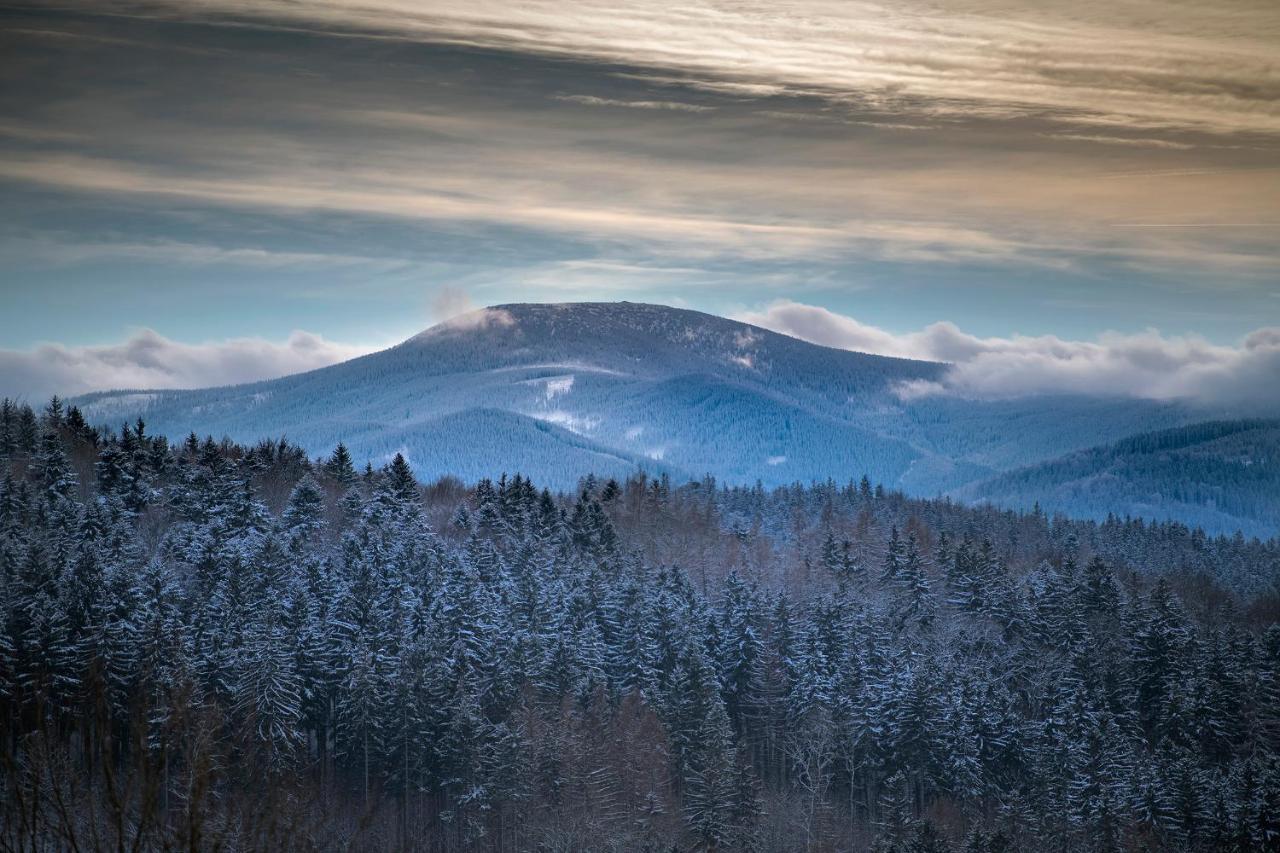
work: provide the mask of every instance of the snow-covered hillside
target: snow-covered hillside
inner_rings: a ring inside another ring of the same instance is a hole
[[[91,422],[112,425],[141,415],[152,430],[178,439],[193,431],[248,442],[282,435],[321,455],[343,440],[359,460],[381,464],[397,452],[404,452],[422,477],[454,473],[468,479],[519,470],[553,486],[569,486],[587,470],[613,475],[640,467],[681,477],[710,474],[726,482],[777,484],[800,480],[868,477],[919,494],[937,494],[989,479],[996,474],[1139,433],[1189,423],[1207,416],[1180,405],[1127,399],[1068,396],[989,401],[899,395],[903,383],[940,378],[943,364],[888,358],[818,346],[743,323],[689,310],[629,303],[495,305],[435,326],[391,349],[315,371],[250,385],[190,391],[127,390],[89,395],[77,401]]]
[[[1077,518],[1105,519],[1108,514],[1178,520],[1213,533],[1230,533],[1239,530],[1248,536],[1270,537],[1280,533],[1280,420],[1242,419],[1206,423],[1132,436],[1115,443],[1068,454],[1046,462],[1004,473],[990,480],[965,487],[957,495],[970,501],[988,500],[1024,511],[1036,505]]]

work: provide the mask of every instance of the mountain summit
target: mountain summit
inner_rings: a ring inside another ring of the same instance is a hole
[[[725,373],[754,380],[794,367],[893,380],[937,377],[939,364],[876,356],[820,347],[749,324],[692,310],[636,302],[497,305],[464,314],[432,327],[405,342],[404,348],[427,348],[442,357],[453,352],[453,366],[469,369],[525,364],[534,355],[559,356],[568,353],[610,366],[630,375],[655,377],[675,372]],[[810,383],[818,386],[833,378],[825,372]],[[473,342],[484,347],[481,353],[467,351]]]
[[[832,469],[896,482],[920,454],[907,443],[855,424],[860,414],[895,406],[898,382],[937,377],[944,366],[824,348],[750,325],[696,311],[635,303],[501,304],[449,319],[387,350],[304,374],[240,386],[197,391],[121,392],[91,395],[82,401],[88,417],[102,422],[140,414],[157,430],[176,435],[213,428],[242,441],[285,434],[317,454],[344,440],[358,457],[378,461],[404,451],[424,475],[454,473],[464,476],[489,475],[495,458],[551,484],[568,485],[587,469],[614,475],[640,466],[681,475],[713,474],[728,479],[775,482],[826,476]]]
[[[318,456],[344,441],[358,459],[380,463],[401,451],[424,479],[451,473],[470,480],[517,470],[551,486],[569,487],[586,472],[615,477],[640,469],[682,477],[715,476],[723,481],[772,485],[829,478],[871,480],[923,495],[959,490],[1000,501],[1000,495],[978,485],[1011,471],[1133,435],[1208,419],[1185,405],[1127,399],[1063,396],[987,401],[942,396],[911,400],[898,394],[904,382],[940,379],[947,366],[827,348],[723,317],[683,309],[625,302],[497,305],[452,318],[384,351],[307,373],[247,385],[191,391],[120,391],[89,395],[77,401],[93,422],[114,423],[142,415],[152,430],[179,438],[192,431],[248,441],[284,435]],[[1158,516],[1161,508],[1147,497],[1141,510]]]

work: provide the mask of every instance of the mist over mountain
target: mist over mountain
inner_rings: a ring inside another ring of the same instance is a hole
[[[76,401],[91,422],[111,425],[143,416],[151,430],[178,439],[192,432],[248,442],[284,435],[317,456],[344,442],[357,460],[379,465],[402,452],[424,479],[453,474],[469,481],[517,470],[554,487],[570,488],[585,470],[616,477],[639,470],[685,479],[710,475],[725,483],[777,485],[799,481],[869,479],[918,495],[953,494],[961,498],[1022,506],[1043,494],[1046,508],[1101,516],[1127,513],[1204,525],[1209,532],[1275,533],[1275,524],[1259,505],[1231,497],[1240,484],[1229,461],[1206,471],[1203,488],[1184,490],[1139,485],[1119,490],[1089,488],[1059,480],[1081,464],[1062,457],[1134,436],[1234,415],[1188,403],[1073,394],[986,400],[947,395],[917,397],[901,391],[944,376],[945,364],[884,357],[819,346],[744,323],[685,309],[627,303],[502,304],[439,324],[390,349],[306,373],[247,385],[187,391],[116,391],[88,395]],[[1273,462],[1252,469],[1247,490],[1264,492],[1277,475]],[[1179,476],[1170,468],[1156,480],[1170,482]]]

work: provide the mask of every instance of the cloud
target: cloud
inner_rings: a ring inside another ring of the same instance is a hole
[[[415,337],[419,339],[449,331],[471,330],[491,327],[508,328],[515,325],[515,319],[507,310],[489,307],[477,309],[468,293],[464,290],[453,285],[444,285],[436,291],[432,301],[432,314],[437,323]]]
[[[446,175],[407,175],[402,165],[382,171],[372,166],[346,176],[346,183],[337,186],[327,171],[280,173],[271,178],[234,174],[216,178],[183,176],[112,160],[56,156],[12,157],[0,163],[0,178],[97,193],[121,193],[140,197],[184,199],[222,206],[302,213],[316,211],[363,214],[430,222],[484,222],[587,236],[600,240],[676,244],[690,251],[733,252],[756,258],[828,252],[851,241],[925,243],[943,253],[953,242],[961,252],[983,254],[1016,248],[973,229],[946,225],[883,224],[857,221],[826,223],[758,221],[735,212],[688,212],[678,209],[629,205],[625,201],[573,195],[576,185],[525,189],[523,198],[512,195],[512,186],[477,175],[465,181]],[[597,162],[586,165],[597,170],[604,164]]]
[[[432,316],[435,321],[444,321],[475,310],[475,306],[469,294],[461,288],[451,285],[444,285],[435,292],[431,303]]]
[[[1162,148],[1176,150],[1190,150],[1195,147],[1191,144],[1156,138],[1140,137],[1119,137],[1100,134],[1055,133],[1046,135],[1050,138],[1075,141],[1092,142],[1101,144],[1140,147]]]
[[[446,330],[452,331],[481,329],[493,327],[502,328],[512,328],[516,323],[514,316],[505,309],[488,307],[475,310],[455,316],[425,331],[423,335],[433,334]]]
[[[576,103],[589,106],[614,107],[651,110],[665,110],[681,112],[706,112],[713,111],[716,107],[675,101],[633,100],[626,100],[600,97],[588,95],[557,95],[556,100]]]
[[[877,175],[873,169],[796,166],[775,168],[769,189],[761,189],[758,167],[676,162],[664,164],[664,178],[656,179],[628,157],[578,154],[569,159],[559,148],[543,152],[543,182],[525,177],[532,155],[522,157],[519,174],[504,174],[511,164],[501,155],[491,170],[479,151],[465,176],[427,168],[407,170],[410,160],[391,158],[384,165],[374,157],[336,183],[330,170],[285,167],[260,175],[240,163],[224,174],[191,176],[139,163],[75,155],[37,154],[0,159],[0,179],[91,193],[118,194],[139,199],[186,200],[218,207],[302,214],[319,212],[374,216],[430,224],[467,223],[519,227],[689,258],[733,257],[750,260],[863,258],[895,262],[1016,264],[1063,270],[1075,265],[1072,255],[1107,250],[1124,260],[1159,263],[1172,257],[1185,269],[1189,264],[1275,268],[1274,256],[1251,254],[1247,245],[1214,254],[1180,240],[1135,241],[1109,249],[1088,232],[1061,227],[1051,234],[1009,220],[994,227],[964,218],[949,207],[972,191],[973,176],[960,170],[933,169],[917,174]],[[904,197],[916,203],[925,191],[932,194],[929,219],[903,208]],[[1045,200],[1006,192],[997,202],[1042,209]],[[750,196],[771,198],[764,213],[745,202]],[[615,182],[608,194],[598,193],[599,180]],[[856,186],[855,206],[844,190]]]
[[[948,322],[934,323],[917,332],[894,333],[818,306],[781,300],[761,310],[741,313],[737,319],[822,345],[889,356],[947,362],[951,365],[940,382],[908,382],[897,389],[904,399],[940,394],[995,398],[1049,393],[1070,393],[1120,395],[1159,400],[1187,399],[1205,403],[1280,405],[1280,327],[1259,328],[1234,346],[1214,344],[1198,336],[1165,336],[1153,330],[1135,334],[1106,333],[1091,341],[1074,341],[1052,336],[977,337]]]
[[[269,25],[457,44],[653,69],[692,83],[767,94],[791,92],[929,113],[1047,114],[1078,123],[1082,118],[1134,127],[1194,127],[1219,132],[1249,131],[1280,132],[1280,117],[1274,72],[1274,18],[1263,3],[1169,4],[1160,0],[1136,0],[1123,4],[1085,3],[1059,9],[1057,4],[979,0],[952,3],[803,0],[781,4],[671,3],[648,0],[441,0],[425,5],[398,0],[324,0],[303,4],[282,0],[170,0],[157,4],[116,3],[117,10],[149,15],[165,9],[176,18],[201,20],[230,15]]]
[[[50,25],[143,33],[166,73],[147,78],[144,99],[126,77],[48,79],[44,47],[67,69],[124,62],[123,50],[102,48],[88,57],[40,42],[13,62],[21,101],[11,125],[58,135],[61,144],[37,145],[0,140],[0,181],[77,210],[55,221],[84,222],[84,210],[164,211],[204,206],[216,217],[242,211],[308,229],[317,221],[352,218],[363,226],[321,246],[369,267],[367,236],[432,233],[487,232],[506,242],[531,236],[575,243],[573,254],[656,255],[673,266],[730,258],[753,262],[870,262],[1019,266],[1077,272],[1087,265],[1123,265],[1185,276],[1201,270],[1275,276],[1274,235],[1228,229],[1113,228],[1112,223],[1157,223],[1180,214],[1204,223],[1264,222],[1275,216],[1277,174],[1258,172],[1269,152],[1217,151],[1224,134],[1140,131],[1075,105],[1046,120],[1034,100],[1107,88],[1096,80],[1119,60],[1080,37],[1106,15],[1062,22],[1040,9],[999,16],[981,12],[991,0],[954,0],[936,21],[873,6],[805,1],[748,12],[731,4],[695,4],[686,13],[666,4],[492,3],[326,0],[307,4],[206,0],[153,6],[145,21],[51,15]],[[233,56],[209,86],[204,61],[165,43],[169,16],[238,16],[237,24],[298,25],[341,36],[379,34],[377,42],[346,38],[337,53],[297,33],[279,33],[279,50],[297,66],[326,73],[281,75],[238,27],[191,27],[192,47]],[[206,250],[190,243],[257,241],[187,234],[167,245],[133,229],[116,252],[144,262],[326,265],[307,253],[267,255],[252,249]],[[1017,22],[1034,43],[1060,32],[1069,50],[1088,49],[1066,72],[1043,73],[998,36]],[[388,69],[381,54],[387,37],[485,45],[514,52],[461,64],[447,45],[419,51],[420,62]],[[1196,89],[1172,70],[1153,79],[1126,65],[1110,85]],[[998,104],[1004,81],[1040,77],[1036,92]],[[1182,49],[1222,52],[1212,19]],[[100,237],[67,255],[111,255]],[[925,94],[944,84],[975,93],[981,104],[954,92]],[[898,34],[882,46],[862,24]],[[1251,107],[1262,119],[1279,109],[1266,100]],[[1140,168],[1163,176],[1120,181]],[[545,62],[549,50],[583,62]],[[507,92],[512,73],[522,81],[518,99]],[[956,39],[937,31],[955,17]],[[845,78],[858,67],[873,80]],[[1266,144],[1255,134],[1234,141]]]
[[[246,383],[315,369],[371,352],[379,347],[339,344],[307,331],[294,331],[284,343],[255,338],[244,338],[210,343],[190,344],[173,341],[150,329],[142,329],[120,345],[70,347],[59,344],[45,344],[28,351],[0,350],[0,394],[37,400],[55,393],[67,396],[98,390],[195,388]]]
[[[230,247],[165,239],[142,241],[121,240],[113,242],[75,238],[67,235],[17,232],[0,239],[0,250],[8,259],[50,267],[85,264],[123,262],[152,262],[169,265],[176,264],[185,266],[230,265],[270,269],[355,267],[384,270],[406,266],[404,259],[333,252],[308,252],[238,246]]]
[[[925,17],[906,13],[918,0],[880,6],[807,0],[778,4],[690,3],[529,3],[319,0],[306,4],[212,0],[149,4],[143,20],[127,17],[141,6],[105,0],[127,16],[67,14],[66,4],[44,16],[50,29],[129,33],[149,48],[136,68],[137,46],[70,45],[32,36],[12,60],[14,103],[0,143],[0,176],[29,232],[50,225],[68,233],[54,245],[37,246],[24,233],[0,246],[0,253],[42,290],[100,277],[92,265],[134,266],[157,282],[174,264],[283,270],[310,289],[335,293],[357,278],[424,304],[420,279],[461,281],[483,302],[608,297],[703,305],[818,292],[852,276],[1009,292],[1011,316],[1068,280],[1094,296],[1106,274],[1150,290],[1150,323],[1205,305],[1220,286],[1233,291],[1216,310],[1247,312],[1276,280],[1275,230],[1222,225],[1275,221],[1280,177],[1267,150],[1216,150],[1214,143],[1275,144],[1257,134],[1226,139],[1217,105],[1207,104],[1216,133],[1134,129],[1110,93],[1095,99],[1106,115],[1088,111],[1104,74],[1123,92],[1197,85],[1198,63],[1151,78],[1151,54],[1113,55],[1107,39],[1080,37],[1099,28],[1133,32],[1094,0],[1072,21],[1034,0],[1003,16],[990,13],[996,0],[947,0]],[[1178,50],[1221,55],[1220,28],[1208,22]],[[1079,58],[1061,67],[1062,53],[1015,57],[1043,42]],[[217,25],[174,28],[169,16],[208,16]],[[265,41],[245,35],[245,22],[280,28]],[[22,341],[60,337],[51,324],[28,330]],[[1268,122],[1276,107],[1264,99],[1255,103],[1258,121]],[[123,67],[122,75],[84,75],[84,67]],[[432,319],[467,312],[465,296]],[[439,41],[503,49],[457,51]],[[1247,50],[1238,73],[1253,75]],[[1020,92],[1034,78],[1045,91]],[[293,321],[267,331],[282,338]]]
[[[808,341],[830,347],[904,358],[927,358],[918,353],[910,343],[886,331],[821,307],[783,300],[774,303],[764,310],[738,313],[736,319]]]

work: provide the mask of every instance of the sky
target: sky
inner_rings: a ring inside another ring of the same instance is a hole
[[[1062,384],[1149,396],[1202,395],[1215,384],[1280,380],[1280,11],[1274,0],[1079,0],[775,0],[609,0],[311,0],[74,0],[0,7],[0,394],[38,395],[124,387],[200,387],[305,370],[395,343],[466,308],[518,301],[638,300],[734,316],[829,345],[952,361],[969,392],[1038,392]]]

